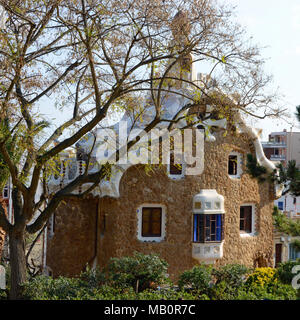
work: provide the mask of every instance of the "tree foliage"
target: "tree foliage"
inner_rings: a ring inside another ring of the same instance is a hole
[[[273,212],[274,224],[276,228],[279,232],[282,232],[291,236],[300,236],[300,222],[296,220],[291,220],[293,219],[289,218],[283,213],[275,206]]]
[[[257,178],[260,183],[261,183],[267,180],[269,176],[269,175],[266,168],[258,164],[256,157],[251,154],[247,154],[247,164],[246,162],[247,171],[250,175],[251,177],[256,178]]]
[[[286,168],[280,163],[278,166],[279,172],[279,178],[280,176],[279,182],[284,184],[285,186],[284,194],[288,193],[288,192],[295,196],[295,197],[300,196],[300,171],[296,164],[296,160],[293,160],[289,161]]]

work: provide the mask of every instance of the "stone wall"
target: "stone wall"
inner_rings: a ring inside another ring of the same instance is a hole
[[[118,257],[130,255],[135,251],[146,253],[157,253],[169,263],[169,274],[172,279],[176,279],[179,274],[197,263],[192,257],[192,198],[203,189],[214,189],[225,198],[225,230],[224,257],[215,264],[241,263],[250,266],[272,266],[273,262],[272,187],[267,183],[260,184],[245,173],[246,154],[254,151],[252,144],[245,136],[235,137],[231,135],[224,137],[221,132],[215,143],[205,142],[205,170],[200,176],[186,176],[183,180],[174,181],[168,178],[163,169],[159,169],[149,176],[145,172],[142,166],[135,166],[128,169],[122,178],[120,186],[120,199],[115,199],[106,197],[99,200],[99,208],[97,254],[99,267],[105,266],[110,257]],[[57,215],[57,231],[48,245],[47,264],[58,274],[76,274],[93,255],[95,234],[96,199],[89,199],[77,204],[73,202],[59,208]],[[147,243],[137,240],[137,209],[141,204],[162,204],[166,206],[166,239],[159,243]],[[239,232],[239,215],[240,205],[245,203],[254,203],[256,207],[256,223],[257,236],[242,238]],[[243,153],[243,173],[240,179],[231,179],[227,173],[227,163],[228,155],[233,150]]]
[[[93,198],[87,198],[84,202],[80,202],[71,200],[61,205],[55,214],[54,233],[52,237],[51,237],[48,231],[47,254],[47,264],[51,269],[53,276],[63,275],[68,276],[73,276],[78,274],[85,269],[87,263],[91,262],[95,255],[95,237],[96,219],[98,200]]]

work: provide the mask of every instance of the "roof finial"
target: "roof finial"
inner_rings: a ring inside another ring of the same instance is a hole
[[[191,27],[187,14],[181,10],[179,10],[175,16],[172,21],[172,33],[175,41],[179,44],[185,45],[188,41],[188,36],[191,30]]]

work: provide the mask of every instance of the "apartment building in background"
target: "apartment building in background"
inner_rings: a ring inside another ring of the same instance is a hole
[[[295,160],[299,168],[300,166],[300,132],[296,132],[288,131],[285,129],[281,132],[272,132],[269,136],[269,141],[265,142],[262,142],[262,146],[265,154],[268,159],[272,161],[284,163],[282,164],[285,165],[291,160]]]
[[[300,168],[300,132],[288,132],[286,129],[281,132],[272,132],[269,136],[269,141],[261,143],[265,154],[268,159],[277,163],[281,162],[285,167],[290,160],[295,160],[298,167]],[[290,260],[294,260],[300,257],[300,252],[294,244],[293,244],[295,240],[300,240],[300,237],[292,237],[274,230],[275,254],[275,267],[281,262],[284,262]],[[274,201],[274,205],[277,205],[278,209],[285,213],[286,216],[294,220],[300,219],[300,197],[296,197],[288,192],[280,198]]]

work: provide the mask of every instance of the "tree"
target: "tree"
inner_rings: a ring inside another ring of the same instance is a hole
[[[263,60],[259,54],[259,49],[244,40],[244,31],[231,19],[232,9],[214,1],[198,0],[188,0],[177,2],[166,0],[143,0],[139,1],[125,0],[25,0],[0,0],[5,12],[5,22],[0,34],[0,94],[1,98],[0,113],[1,126],[0,137],[0,152],[2,164],[11,177],[13,185],[14,224],[9,223],[1,207],[0,225],[9,235],[11,274],[11,298],[19,298],[21,285],[26,279],[26,269],[24,245],[24,232],[35,233],[42,229],[63,199],[82,197],[98,185],[108,174],[107,166],[102,165],[97,172],[90,173],[88,170],[58,191],[48,194],[46,184],[50,166],[55,168],[55,161],[62,151],[72,146],[118,110],[129,112],[137,119],[148,112],[145,102],[145,96],[150,97],[150,104],[154,111],[154,117],[143,125],[146,133],[163,121],[177,123],[187,110],[198,106],[205,98],[219,110],[219,116],[226,117],[230,106],[224,96],[233,97],[234,109],[255,117],[278,116],[281,110],[272,107],[275,95],[266,95],[264,89],[271,79],[262,72]],[[162,99],[168,92],[183,97],[186,102],[173,120],[166,120],[162,111]],[[193,62],[210,67],[209,75],[214,79],[214,90],[208,90],[209,83],[205,80],[193,81],[186,75],[190,72],[192,55]],[[71,115],[67,120],[57,118],[53,121],[46,121],[42,114],[46,110],[57,114],[56,107]],[[82,194],[72,194],[77,187],[88,183],[92,184],[90,188]],[[35,198],[40,182],[44,188],[39,200]],[[12,140],[15,147],[21,151],[18,156],[10,150]],[[132,147],[136,141],[128,141],[128,148]],[[203,121],[194,115],[194,123]],[[31,224],[33,216],[38,213],[37,219]],[[187,95],[186,86],[190,88]]]
[[[300,171],[296,164],[296,160],[291,160],[285,169],[281,163],[278,167],[279,171],[280,182],[285,184],[285,189],[283,194],[291,193],[290,194],[296,197],[300,196]],[[284,233],[295,237],[300,236],[300,222],[289,218],[276,207],[275,206],[273,214],[274,218],[274,223],[277,230]],[[300,123],[300,106],[296,106],[296,115]],[[293,243],[300,251],[300,240],[294,240]]]

